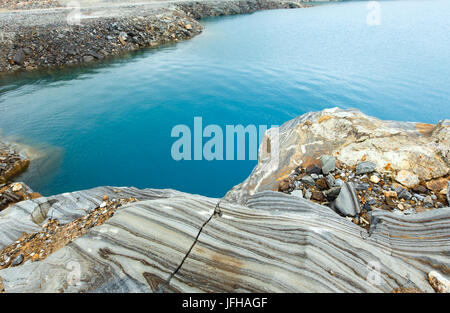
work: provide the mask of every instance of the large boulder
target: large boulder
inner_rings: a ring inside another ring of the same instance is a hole
[[[226,196],[227,200],[245,203],[249,196],[264,190],[277,190],[279,183],[300,165],[306,167],[312,164],[320,165],[320,156],[325,155],[333,155],[338,161],[354,167],[362,161],[375,164],[376,172],[383,172],[387,171],[395,173],[403,170],[413,174],[420,180],[425,181],[447,175],[450,169],[449,157],[450,145],[450,124],[448,120],[442,121],[436,125],[408,122],[385,121],[368,116],[357,110],[353,109],[343,110],[336,107],[318,112],[310,112],[289,121],[278,128],[272,128],[267,131],[260,147],[258,164],[249,177],[242,183],[234,187]]]

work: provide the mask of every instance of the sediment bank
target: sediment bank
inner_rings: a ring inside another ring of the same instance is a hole
[[[30,70],[46,68],[50,68],[87,63],[113,56],[117,56],[134,50],[162,45],[192,38],[202,32],[202,26],[197,20],[206,17],[250,13],[260,10],[307,7],[308,4],[292,1],[246,0],[248,1],[227,1],[163,2],[158,4],[132,4],[126,2],[121,6],[104,3],[100,6],[89,6],[80,8],[79,20],[73,18],[71,9],[66,7],[1,12],[0,26],[2,30],[0,34],[0,73],[14,72],[20,70]]]

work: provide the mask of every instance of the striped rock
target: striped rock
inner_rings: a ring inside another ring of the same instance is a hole
[[[162,190],[155,198],[125,205],[102,226],[93,228],[86,234],[39,262],[27,262],[20,266],[1,270],[0,275],[6,292],[265,292],[389,292],[398,288],[414,288],[427,292],[434,292],[428,281],[428,272],[435,271],[447,276],[450,272],[450,207],[407,216],[397,215],[383,211],[374,211],[370,231],[365,230],[343,218],[328,208],[294,196],[269,191],[258,193],[250,198],[244,206],[222,200]]]
[[[133,197],[139,200],[151,199],[169,197],[174,194],[180,194],[179,192],[171,190],[160,190],[148,189],[140,190],[136,188],[125,188],[99,187],[88,190],[62,194],[45,198],[40,198],[17,203],[0,212],[0,250],[12,243],[25,233],[31,233],[40,231],[41,227],[48,218],[58,219],[61,224],[65,224],[85,215],[100,205],[102,199],[105,195],[111,198],[128,198]]]

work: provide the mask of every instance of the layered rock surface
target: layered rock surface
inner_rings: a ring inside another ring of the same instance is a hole
[[[383,121],[367,116],[356,110],[335,109],[303,115],[276,129],[269,130],[261,146],[259,163],[248,179],[230,191],[224,199],[215,199],[168,190],[105,187],[18,202],[0,213],[0,248],[5,251],[25,234],[38,234],[49,220],[67,224],[101,207],[104,199],[134,198],[139,201],[124,205],[100,226],[94,227],[39,262],[14,256],[0,272],[0,282],[6,292],[387,292],[409,290],[424,292],[448,291],[450,267],[450,207],[438,208],[415,214],[405,215],[377,209],[368,212],[369,225],[365,230],[331,208],[296,196],[275,191],[279,180],[296,168],[317,162],[327,171],[333,169],[332,158],[318,158],[325,154],[334,156],[337,161],[354,166],[360,173],[371,170],[386,171],[396,174],[406,171],[430,188],[444,189],[449,169],[448,150],[448,121],[443,121],[436,125]],[[279,163],[269,162],[276,155]],[[281,150],[277,153],[276,144],[278,140]]]
[[[374,213],[371,229],[367,231],[353,224],[326,207],[282,193],[266,191],[251,197],[245,206],[209,198],[170,191],[160,191],[155,198],[153,192],[123,189],[124,194],[130,192],[136,196],[150,199],[126,205],[103,225],[92,229],[86,234],[39,262],[30,262],[0,271],[5,291],[10,292],[239,292],[388,292],[400,288],[412,288],[427,292],[434,292],[428,281],[428,273],[434,271],[448,273],[450,246],[450,209],[446,208],[406,217],[380,211]],[[84,192],[87,201],[95,203],[104,190]],[[75,196],[69,194],[55,197],[62,202]]]

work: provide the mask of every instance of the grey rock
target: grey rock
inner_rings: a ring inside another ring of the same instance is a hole
[[[431,196],[427,196],[423,199],[425,200],[423,201],[425,206],[428,207],[432,207],[433,205],[433,201]]]
[[[447,184],[447,195],[446,193],[448,205],[450,206],[450,180]]]
[[[22,264],[22,263],[24,259],[24,255],[22,254],[21,254],[18,256],[12,261],[11,266],[17,266],[21,264]]]
[[[334,186],[339,187],[343,186],[345,182],[343,180],[338,178],[338,179],[335,180]]]
[[[317,174],[321,174],[322,172],[321,168],[315,165],[311,165],[306,168],[306,173],[309,174],[313,174],[311,173]]]
[[[330,174],[329,174],[326,176],[325,177],[328,187],[330,187],[330,188],[335,186],[336,181],[334,177]]]
[[[369,189],[370,185],[367,183],[361,183],[356,185],[356,190],[360,191],[364,191]]]
[[[23,49],[23,50],[25,54],[25,55],[29,55],[32,54],[32,50],[29,48],[27,47]]]
[[[336,159],[332,156],[326,155],[322,155],[320,158],[322,170],[323,174],[329,174],[330,172],[335,170],[336,166]]]
[[[406,190],[401,186],[399,186],[395,188],[396,187],[392,186],[392,190],[393,190],[398,194],[399,194],[404,190]]]
[[[410,200],[412,198],[412,194],[405,189],[401,188],[403,189],[397,194],[400,199]]]
[[[305,184],[306,184],[310,186],[314,186],[315,184],[315,183],[314,179],[310,176],[305,176],[300,180]]]
[[[324,195],[328,198],[335,198],[339,195],[341,188],[342,187],[333,187],[329,189],[325,191],[324,190]]]
[[[25,58],[25,54],[23,50],[21,49],[19,49],[15,54],[13,58],[13,60],[16,64],[21,65],[23,65]]]
[[[372,172],[376,169],[376,164],[372,162],[366,161],[367,162],[362,162],[357,164],[356,169],[356,174],[359,175]]]
[[[350,183],[345,183],[342,187],[338,197],[337,198],[334,203],[334,207],[341,212],[344,216],[354,216],[360,213],[361,209],[359,201],[356,194],[355,188],[353,183],[349,182]]]
[[[90,55],[97,59],[101,58],[100,57],[100,55],[96,52],[94,51],[90,51],[89,54]]]
[[[92,62],[94,59],[94,57],[90,55],[85,55],[87,56],[83,56],[83,62]]]
[[[316,173],[311,173],[310,176],[315,180],[319,178],[319,175],[315,174]]]

